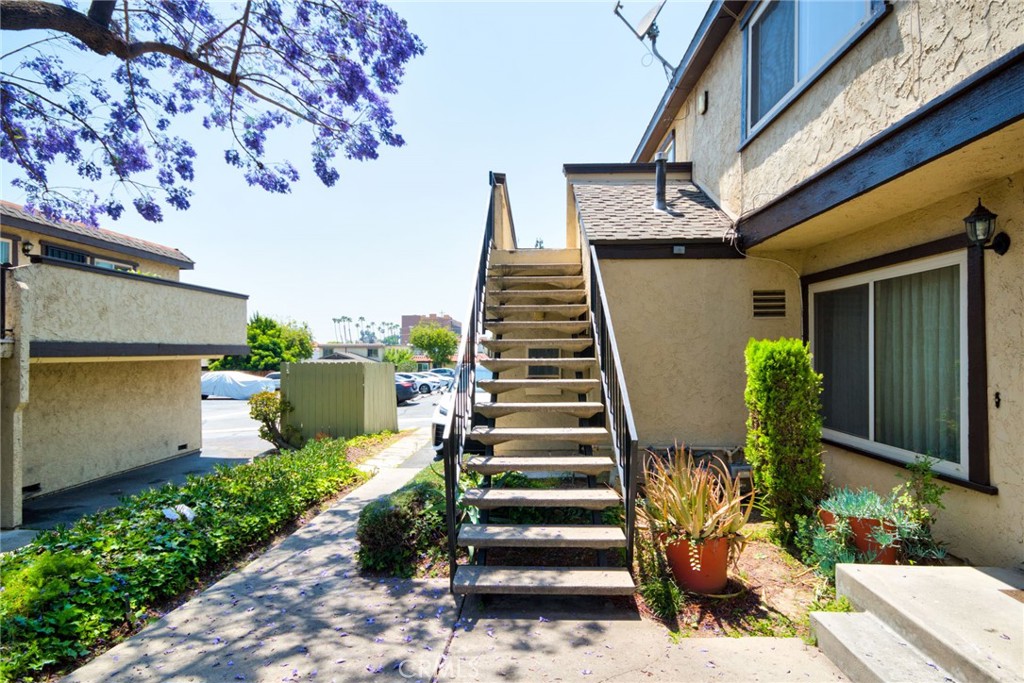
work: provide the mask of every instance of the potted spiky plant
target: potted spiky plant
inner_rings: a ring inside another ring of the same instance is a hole
[[[738,480],[732,478],[723,462],[717,457],[704,464],[695,464],[685,449],[677,449],[677,457],[664,463],[656,457],[650,459],[646,467],[645,497],[641,508],[641,518],[664,546],[667,561],[678,584],[685,590],[706,594],[720,593],[726,587],[728,565],[736,563],[747,542],[741,531],[749,519],[753,506],[753,493],[742,494]]]

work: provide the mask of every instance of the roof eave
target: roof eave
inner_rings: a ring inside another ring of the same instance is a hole
[[[634,163],[650,157],[674,118],[673,114],[681,105],[692,89],[746,5],[748,0],[713,0],[675,72],[631,159]]]

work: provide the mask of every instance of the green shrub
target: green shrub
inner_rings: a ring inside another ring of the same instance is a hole
[[[776,535],[782,543],[790,542],[797,530],[797,517],[810,515],[823,489],[823,465],[820,449],[822,423],[819,398],[822,388],[822,376],[813,370],[810,354],[802,341],[796,339],[758,340],[750,339],[745,352],[747,381],[745,400],[749,412],[745,455],[752,468],[755,487],[760,494],[762,509],[773,523]]]
[[[293,406],[287,401],[283,400],[277,392],[266,391],[254,394],[248,401],[250,409],[250,417],[260,423],[258,434],[260,438],[269,442],[280,450],[291,450],[302,445],[302,436],[297,428],[287,423],[287,415],[293,410]]]
[[[360,545],[357,556],[361,569],[396,576],[408,577],[414,574],[420,557],[425,553],[446,551],[447,537],[445,510],[444,482],[429,466],[409,483],[393,493],[382,497],[365,506],[360,515],[357,527],[357,539]]]
[[[42,533],[33,543],[0,558],[0,680],[27,678],[50,672],[88,653],[92,647],[126,626],[134,626],[152,607],[193,587],[209,572],[265,542],[312,506],[363,477],[345,458],[345,441],[322,440],[309,443],[301,450],[265,458],[230,469],[220,468],[214,474],[189,478],[184,485],[166,485],[123,500],[120,506],[84,518],[72,526]],[[167,519],[163,509],[185,505],[195,513],[192,521]]]

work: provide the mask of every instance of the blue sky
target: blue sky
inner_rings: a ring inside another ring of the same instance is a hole
[[[150,225],[129,210],[121,220],[104,227],[176,247],[196,261],[196,270],[182,274],[185,281],[250,294],[249,311],[307,322],[320,342],[334,338],[332,317],[398,322],[402,314],[441,312],[464,318],[486,212],[488,171],[507,173],[518,238],[527,247],[540,237],[548,248],[564,245],[565,193],[562,163],[628,162],[667,85],[664,71],[613,13],[614,1],[595,2],[405,2],[391,3],[427,45],[427,53],[412,62],[393,107],[406,147],[384,149],[378,161],[340,163],[341,179],[334,188],[324,188],[307,163],[309,132],[297,126],[278,137],[270,148],[295,163],[304,178],[289,195],[271,195],[250,186],[221,160],[226,141],[195,124],[187,127],[199,152],[192,210],[168,213],[163,223]],[[659,50],[675,65],[681,57],[709,3],[702,1],[669,2],[661,13]],[[627,3],[624,12],[635,24],[653,3]],[[0,188],[4,200],[22,201],[5,177]]]

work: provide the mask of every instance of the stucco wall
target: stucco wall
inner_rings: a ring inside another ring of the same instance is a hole
[[[737,24],[723,43],[689,97],[676,114],[675,128],[679,161],[694,161],[694,181],[722,203],[724,209],[733,216],[758,208],[1022,43],[1024,35],[1024,14],[1018,0],[896,0],[890,13],[782,114],[764,128],[742,151],[738,151],[740,141],[743,35]],[[710,103],[706,114],[695,114],[694,97],[707,89]]]
[[[991,483],[1000,490],[995,497],[952,484],[935,533],[950,544],[950,551],[975,563],[1005,565],[1024,561],[1024,172],[950,198],[925,209],[917,211],[795,256],[809,274],[962,232],[963,218],[973,207],[978,197],[998,216],[998,230],[1008,233],[1012,241],[1010,250],[1002,257],[989,250],[985,255],[986,332],[988,351],[989,450]],[[826,459],[828,475],[839,485],[870,486],[883,492],[900,482],[895,476],[900,469],[835,447],[828,447]],[[1000,392],[1000,408],[995,407],[995,392]]]
[[[33,243],[30,255],[40,255],[42,251],[42,242],[61,246],[78,251],[87,253],[92,256],[124,263],[138,264],[138,271],[156,276],[160,278],[175,281],[179,281],[179,271],[178,267],[147,259],[123,254],[119,252],[103,249],[68,240],[43,235],[26,230],[3,227],[3,235],[13,234]],[[27,263],[27,257],[19,253],[19,264]]]
[[[15,278],[29,286],[35,313],[32,323],[34,339],[53,341],[84,341],[193,344],[245,344],[246,299],[177,287],[141,276],[128,278],[53,265],[34,264],[14,269]]]
[[[746,413],[743,397],[745,383],[744,350],[749,338],[774,338],[800,335],[800,290],[797,275],[787,267],[774,262],[754,259],[705,260],[601,260],[600,265],[641,447],[652,445],[669,445],[678,440],[691,445],[738,445],[744,442]],[[785,289],[787,300],[786,318],[753,319],[751,298],[753,289]]]
[[[195,450],[201,447],[200,370],[197,360],[96,363],[31,364],[30,400],[23,414],[23,485],[28,486],[39,483],[44,494]]]

